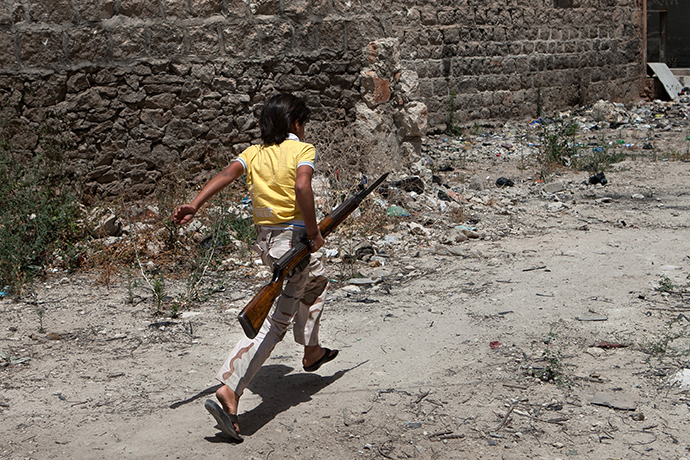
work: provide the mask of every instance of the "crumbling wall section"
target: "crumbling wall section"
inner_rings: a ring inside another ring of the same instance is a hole
[[[67,148],[66,161],[92,197],[150,195],[165,177],[201,181],[212,174],[220,156],[227,158],[258,138],[257,114],[262,102],[275,91],[288,91],[304,98],[313,110],[312,137],[335,125],[351,126],[363,142],[371,143],[408,163],[413,162],[425,133],[446,131],[453,97],[454,119],[462,123],[527,115],[604,98],[622,100],[637,97],[642,80],[640,0],[508,0],[488,2],[476,0],[437,1],[341,0],[149,0],[0,0],[0,93],[6,118],[11,118],[11,145],[31,153],[44,148],[41,137],[46,125],[60,132]]]

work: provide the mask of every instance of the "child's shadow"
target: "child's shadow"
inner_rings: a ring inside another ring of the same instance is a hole
[[[293,368],[281,364],[263,366],[254,378],[248,388],[254,393],[260,396],[262,400],[258,406],[245,413],[240,413],[240,428],[242,434],[251,436],[272,420],[279,414],[298,404],[310,401],[312,396],[342,377],[351,369],[341,370],[330,376],[323,377],[317,374],[297,373],[292,375]]]

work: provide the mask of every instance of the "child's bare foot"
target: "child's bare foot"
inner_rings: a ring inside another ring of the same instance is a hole
[[[239,398],[237,394],[226,385],[224,385],[216,391],[216,396],[222,406],[222,408],[212,400],[206,400],[205,407],[208,411],[215,419],[221,431],[237,443],[242,442],[243,438],[239,434],[239,427],[237,413]]]
[[[239,400],[239,396],[231,389],[226,385],[222,385],[216,392],[216,397],[220,402],[222,407],[225,412],[231,415],[237,415],[238,409]],[[239,425],[235,422],[232,423],[237,433],[239,433]]]

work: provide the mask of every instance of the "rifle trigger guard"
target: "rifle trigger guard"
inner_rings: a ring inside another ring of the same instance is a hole
[[[310,260],[310,255],[306,255],[303,260],[298,263],[288,274],[288,278],[306,269],[309,264]]]

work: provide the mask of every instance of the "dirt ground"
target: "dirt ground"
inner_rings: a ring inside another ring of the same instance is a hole
[[[687,383],[674,377],[688,365],[690,314],[689,274],[690,270],[690,164],[683,155],[690,145],[686,102],[670,125],[651,124],[646,127],[608,125],[606,136],[631,150],[629,157],[606,170],[607,185],[587,183],[590,173],[565,168],[542,183],[534,167],[524,167],[524,150],[535,147],[528,137],[516,139],[515,128],[508,125],[461,140],[434,138],[425,143],[425,151],[437,165],[450,155],[467,154],[462,163],[439,174],[442,189],[454,191],[478,237],[450,245],[440,243],[455,225],[436,199],[422,202],[429,190],[408,200],[414,211],[383,232],[351,245],[373,247],[376,258],[357,262],[358,283],[332,283],[321,327],[322,345],[341,350],[338,358],[311,375],[301,369],[301,350],[288,333],[240,401],[240,423],[245,442],[229,444],[202,405],[216,390],[215,372],[242,332],[235,316],[267,279],[232,277],[230,271],[214,274],[212,283],[223,277],[223,290],[184,310],[178,319],[153,316],[151,291],[141,282],[134,288],[123,278],[105,288],[93,274],[54,274],[36,285],[34,295],[0,300],[0,349],[5,364],[0,371],[0,458],[5,459],[356,459],[588,459],[690,459],[690,398]],[[326,263],[336,279],[338,255],[332,250]],[[172,296],[184,289],[185,279],[165,285]],[[500,189],[493,184],[498,177],[510,177],[516,185]],[[468,185],[474,175],[483,180],[485,190],[471,190]],[[326,250],[338,247],[329,239]]]

